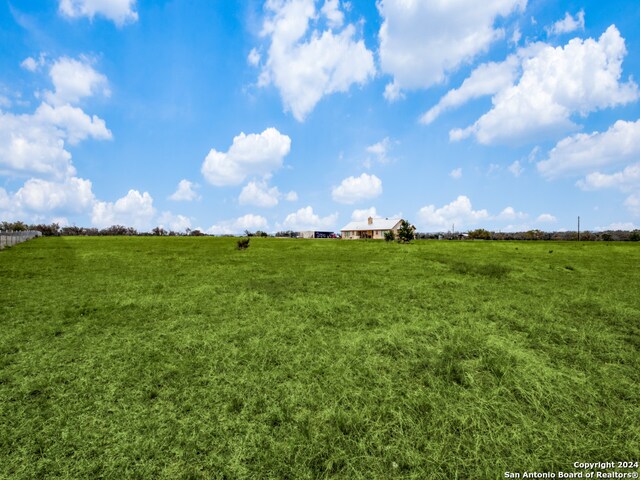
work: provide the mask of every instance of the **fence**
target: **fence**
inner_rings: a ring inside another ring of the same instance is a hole
[[[0,250],[6,247],[15,245],[31,239],[37,237],[39,237],[43,234],[39,231],[19,231],[15,232],[11,231],[0,231]]]

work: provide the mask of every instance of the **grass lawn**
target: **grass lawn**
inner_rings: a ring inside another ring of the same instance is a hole
[[[248,478],[477,479],[504,478],[504,471],[574,471],[573,462],[640,460],[640,243],[482,242],[422,241],[407,245],[370,241],[252,239],[248,251],[236,251],[234,238],[102,238],[39,238],[0,252],[0,478]]]

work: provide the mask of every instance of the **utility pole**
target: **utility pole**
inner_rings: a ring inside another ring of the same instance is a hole
[[[578,216],[578,231],[577,229],[578,237],[578,241],[580,241],[580,216]]]

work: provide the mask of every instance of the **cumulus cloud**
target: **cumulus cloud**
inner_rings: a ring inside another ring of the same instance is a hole
[[[90,117],[78,108],[66,105],[55,108],[43,102],[34,113],[17,115],[0,111],[0,166],[17,174],[32,173],[61,178],[75,175],[75,169],[71,162],[71,155],[65,148],[65,140],[73,145],[89,137],[100,140],[111,139],[111,134],[104,121],[96,116]]]
[[[557,221],[556,217],[552,215],[547,213],[542,213],[544,214],[540,214],[536,219],[536,222],[541,223],[553,223]]]
[[[14,199],[18,209],[24,209],[41,213],[45,212],[60,211],[79,213],[85,211],[91,207],[95,198],[92,192],[92,181],[75,177],[71,177],[62,182],[55,182],[34,178],[27,180],[23,186],[15,193]]]
[[[114,202],[107,202],[99,201],[94,203],[91,217],[93,226],[102,228],[114,225],[121,225],[133,227],[140,230],[144,230],[149,228],[155,215],[155,209],[153,206],[153,199],[148,192],[141,193],[132,189],[123,197]]]
[[[49,74],[54,87],[54,92],[46,91],[44,97],[47,102],[56,105],[69,103],[73,104],[84,98],[99,94],[109,97],[110,93],[107,77],[98,72],[92,67],[90,59],[82,57],[79,59],[74,59],[66,57],[61,57],[55,61],[50,70]]]
[[[474,210],[470,200],[467,196],[461,195],[452,202],[439,208],[434,205],[429,205],[421,208],[418,213],[418,217],[421,228],[427,231],[442,231],[450,229],[454,223],[456,230],[460,230],[476,224],[481,221],[486,220],[490,218],[488,211],[484,209],[480,210]]]
[[[231,146],[227,152],[220,152],[212,148],[204,161],[201,171],[205,179],[210,183],[217,186],[234,185],[240,184],[248,175],[268,175],[282,166],[283,158],[290,152],[291,139],[274,128],[268,128],[259,134],[247,134],[242,133],[234,138]]]
[[[35,178],[30,178],[14,193],[9,193],[0,187],[0,215],[7,217],[24,220],[30,218],[40,222],[46,216],[56,215],[57,218],[62,214],[76,214],[89,212],[95,200],[91,181],[71,176],[63,181],[52,181]]]
[[[282,225],[283,228],[296,231],[330,229],[334,227],[338,217],[337,213],[322,217],[316,214],[311,206],[307,206],[287,215]]]
[[[241,233],[247,230],[252,232],[258,230],[266,231],[268,228],[268,221],[263,216],[251,214],[247,214],[234,220],[220,222],[219,224],[212,225],[207,231],[207,233],[215,235],[232,235]]]
[[[610,174],[606,174],[598,172],[589,173],[584,179],[578,181],[576,185],[585,190],[595,190],[609,188],[615,188],[624,191],[628,191],[634,188],[640,188],[640,163],[636,163],[625,168],[621,171]]]
[[[173,194],[169,196],[169,199],[175,201],[191,201],[200,199],[200,197],[196,191],[198,185],[186,179],[182,179],[179,183],[177,189]]]
[[[175,215],[168,211],[161,214],[158,220],[160,228],[167,229],[171,231],[179,232],[183,232],[191,228],[191,222],[189,218],[183,215]]]
[[[394,77],[384,96],[391,100],[399,97],[401,89],[425,88],[444,81],[447,74],[456,70],[463,64],[470,61],[480,53],[485,52],[493,41],[504,37],[504,31],[493,27],[498,16],[506,16],[518,9],[524,9],[527,0],[493,0],[482,2],[474,0],[461,0],[454,2],[424,2],[400,0],[382,0],[377,3],[383,21],[379,33],[381,69]]]
[[[239,203],[242,205],[252,205],[260,207],[274,207],[279,203],[279,199],[284,198],[288,201],[297,201],[297,193],[293,191],[289,192],[286,194],[281,193],[277,187],[269,187],[266,181],[250,181],[242,190],[239,197]]]
[[[521,212],[517,212],[513,207],[509,206],[501,211],[496,218],[498,220],[505,220],[510,221],[518,219],[524,219],[528,217],[527,213]]]
[[[101,16],[112,21],[118,26],[122,26],[127,23],[132,23],[138,21],[138,15],[135,10],[136,0],[59,0],[59,12],[64,16],[71,18],[86,17],[92,19],[96,16]]]
[[[584,30],[585,26],[584,15],[585,15],[584,10],[580,10],[574,18],[569,12],[565,12],[565,16],[563,19],[556,22],[550,27],[545,28],[548,35],[558,35],[572,32],[578,30]]]
[[[517,55],[511,55],[503,62],[491,62],[483,64],[474,69],[470,75],[462,84],[459,88],[451,90],[441,98],[439,102],[424,114],[420,119],[421,123],[428,125],[434,121],[440,115],[447,110],[460,106],[473,99],[488,95],[492,95],[512,85],[516,77],[519,64]]]
[[[462,168],[457,168],[453,170],[448,174],[454,179],[460,179],[462,176]]]
[[[346,92],[354,84],[364,84],[375,72],[373,55],[366,47],[363,40],[356,40],[356,28],[350,24],[340,30],[343,23],[343,14],[336,0],[326,0],[318,15],[316,11],[314,0],[268,0],[265,7],[267,12],[262,34],[270,39],[267,58],[259,78],[259,86],[273,84],[279,90],[285,109],[291,112],[298,121],[303,121],[323,96],[338,92]],[[321,19],[326,19],[328,28],[324,30],[317,28]],[[311,21],[316,24],[309,33]]]
[[[455,129],[450,132],[450,140],[457,141],[473,135],[481,144],[525,143],[535,140],[555,137],[560,134],[577,129],[578,125],[573,122],[572,116],[577,114],[583,116],[597,110],[626,104],[638,98],[638,86],[631,80],[621,82],[622,62],[627,52],[624,40],[613,24],[601,36],[598,40],[573,38],[563,47],[554,47],[544,44],[534,44],[518,51],[522,73],[517,82],[498,91],[492,98],[493,107],[472,125],[463,129]]]
[[[353,211],[351,217],[352,221],[362,221],[366,220],[370,217],[377,218],[377,212],[375,207],[371,207],[367,209],[357,209]]]
[[[378,196],[382,193],[382,182],[377,176],[364,173],[357,177],[350,176],[344,179],[339,186],[333,188],[332,193],[333,200],[340,203],[348,204],[352,204],[360,201],[374,198]]]
[[[538,171],[546,177],[553,178],[566,175],[583,173],[596,168],[622,164],[637,159],[640,154],[640,120],[633,122],[619,120],[605,132],[594,132],[590,134],[577,134],[561,140],[548,154],[548,158],[537,163]]]

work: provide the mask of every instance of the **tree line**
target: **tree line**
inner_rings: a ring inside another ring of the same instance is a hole
[[[41,232],[43,236],[202,236],[206,234],[197,229],[188,229],[184,232],[175,232],[158,226],[149,231],[139,231],[134,228],[120,225],[113,225],[103,229],[72,226],[61,226],[57,223],[45,224],[28,224],[21,221],[12,222],[2,221],[0,225],[0,231],[18,231],[37,230]],[[405,222],[397,238],[387,234],[387,240],[409,241],[414,238],[425,240],[429,239],[462,240],[466,239],[475,240],[549,240],[572,241],[578,240],[578,231],[548,232],[535,229],[521,232],[495,232],[480,228],[463,233],[450,232],[444,233],[415,233],[415,227]],[[612,230],[593,232],[589,231],[579,232],[580,241],[640,241],[640,229],[630,231],[620,230]],[[251,232],[247,230],[243,233],[248,237],[274,237],[297,238],[298,232],[293,231],[281,231],[271,234],[261,231]]]

